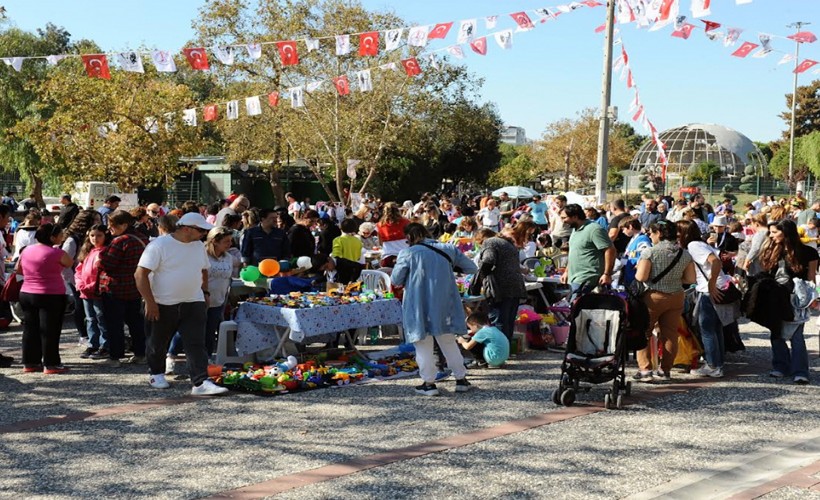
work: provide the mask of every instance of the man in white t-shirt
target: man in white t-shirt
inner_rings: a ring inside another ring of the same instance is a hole
[[[145,302],[145,311],[147,346],[146,355],[150,372],[149,384],[158,390],[170,387],[164,376],[167,347],[172,336],[178,331],[182,337],[192,384],[192,396],[206,396],[223,394],[228,390],[215,385],[207,377],[208,358],[205,341],[205,328],[207,313],[205,295],[209,295],[207,288],[210,264],[202,239],[212,227],[200,213],[187,213],[180,218],[173,233],[157,238],[148,245],[140,258],[135,276],[137,287]]]

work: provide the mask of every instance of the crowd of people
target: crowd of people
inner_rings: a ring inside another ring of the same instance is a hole
[[[648,335],[656,328],[663,355],[656,368],[649,348],[638,353],[637,380],[670,379],[677,348],[679,323],[683,317],[702,341],[705,363],[694,372],[700,376],[723,377],[725,352],[743,348],[736,321],[742,314],[772,329],[773,377],[792,377],[795,383],[808,383],[808,359],[803,332],[808,304],[799,308],[792,299],[816,279],[820,202],[809,205],[800,192],[792,198],[777,200],[764,196],[736,211],[730,198],[712,208],[700,194],[677,200],[669,196],[645,197],[637,207],[618,199],[601,208],[568,204],[565,196],[513,200],[503,192],[499,197],[425,193],[418,202],[394,203],[366,197],[354,208],[335,203],[300,201],[289,192],[285,206],[257,208],[246,195],[236,194],[211,205],[189,201],[172,210],[154,203],[124,211],[114,195],[97,209],[81,209],[64,194],[60,214],[52,221],[31,207],[12,237],[9,257],[16,262],[12,279],[23,280],[18,299],[24,315],[23,366],[24,372],[65,373],[58,347],[67,300],[74,303],[74,319],[84,351],[81,356],[113,368],[125,363],[147,364],[151,387],[168,388],[165,374],[173,372],[179,352],[184,349],[195,395],[216,395],[225,391],[207,380],[207,364],[215,348],[218,325],[225,317],[231,280],[245,266],[257,265],[265,259],[290,260],[306,275],[327,282],[353,282],[367,265],[390,273],[394,285],[402,288],[405,339],[415,344],[422,382],[416,392],[435,396],[441,368],[433,350],[436,344],[456,380],[456,391],[469,390],[461,346],[475,357],[470,367],[499,366],[507,359],[519,306],[526,297],[524,260],[546,257],[562,272],[560,280],[578,294],[602,285],[637,290],[649,313]],[[454,275],[474,275],[471,288],[487,297],[487,316],[479,312],[466,317]],[[10,222],[11,206],[0,203],[0,230]],[[772,292],[786,305],[772,319]],[[368,250],[379,249],[378,261],[368,262]]]

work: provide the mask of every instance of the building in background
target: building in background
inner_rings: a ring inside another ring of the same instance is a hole
[[[517,146],[528,144],[527,143],[529,142],[526,136],[525,128],[514,126],[506,126],[502,132],[500,142]]]

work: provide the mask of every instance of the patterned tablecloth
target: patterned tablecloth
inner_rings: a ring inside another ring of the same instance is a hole
[[[292,309],[245,302],[240,305],[236,318],[238,325],[236,348],[240,354],[248,354],[277,346],[279,334],[285,327],[290,329],[290,339],[296,342],[302,342],[308,339],[351,329],[383,325],[402,324],[401,302],[395,299],[373,301],[369,303],[360,303],[304,309]]]

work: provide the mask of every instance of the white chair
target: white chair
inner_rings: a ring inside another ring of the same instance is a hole
[[[378,270],[362,270],[360,278],[364,289],[377,291],[390,292],[392,283],[390,276],[385,272]],[[356,330],[356,342],[362,344],[367,336],[368,328],[360,328]],[[382,326],[379,324],[379,338],[383,338],[383,333]]]
[[[221,365],[228,363],[238,363],[242,364],[246,362],[253,361],[253,356],[240,356],[236,351],[235,343],[238,330],[238,324],[234,321],[223,321],[220,325],[219,329],[217,347],[215,355],[216,364]]]

